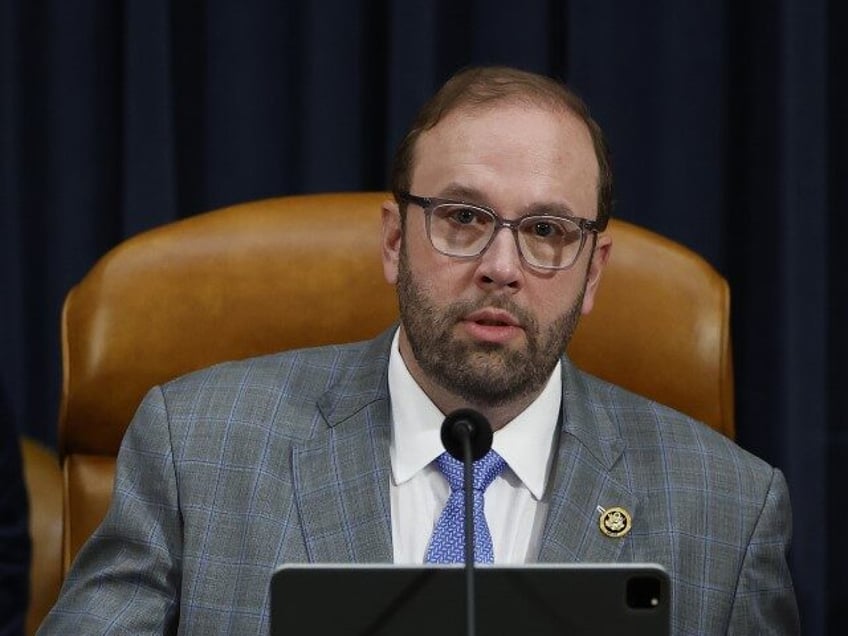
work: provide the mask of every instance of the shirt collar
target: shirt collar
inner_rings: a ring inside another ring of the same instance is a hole
[[[444,451],[440,438],[440,429],[445,416],[435,405],[416,382],[406,367],[398,348],[399,331],[395,331],[389,360],[388,377],[392,419],[392,438],[390,454],[393,477],[397,485],[410,479]],[[504,459],[511,469],[537,500],[543,497],[552,458],[555,434],[560,412],[562,395],[561,362],[558,362],[543,391],[526,409],[494,435],[493,447]]]

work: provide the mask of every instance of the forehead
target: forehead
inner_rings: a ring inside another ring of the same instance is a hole
[[[501,103],[483,108],[463,109],[450,113],[434,127],[421,135],[415,149],[411,183],[413,193],[425,196],[448,195],[452,189],[479,192],[484,203],[516,210],[543,203],[566,205],[574,214],[595,219],[597,207],[598,166],[590,133],[584,122],[570,111],[518,103]]]

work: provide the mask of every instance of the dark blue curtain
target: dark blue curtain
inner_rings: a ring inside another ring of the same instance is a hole
[[[329,0],[313,1],[1,0],[0,17],[0,279],[4,304],[0,334],[0,394],[20,430],[53,444],[59,381],[58,315],[64,294],[108,248],[145,228],[234,202],[290,193],[384,188],[391,152],[419,104],[453,71],[468,64],[504,63],[559,76],[585,97],[610,138],[617,178],[617,214],[670,236],[700,252],[728,278],[732,287],[739,443],[785,470],[794,500],[795,534],[792,562],[806,634],[825,634],[848,619],[848,587],[842,575],[848,557],[843,538],[848,516],[840,467],[848,464],[848,422],[836,400],[846,384],[848,304],[848,88],[848,7],[838,0],[615,1]]]

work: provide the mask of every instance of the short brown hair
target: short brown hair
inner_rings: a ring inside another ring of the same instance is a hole
[[[396,200],[400,201],[401,194],[409,191],[416,144],[421,134],[433,128],[450,113],[465,107],[481,107],[495,102],[510,100],[553,109],[563,109],[575,115],[584,122],[590,132],[599,168],[597,191],[598,197],[597,220],[604,228],[611,214],[613,194],[613,181],[609,151],[601,129],[591,116],[585,103],[562,83],[541,75],[506,67],[474,67],[460,71],[448,80],[442,87],[420,110],[411,128],[399,145],[395,155],[391,171],[391,187]]]

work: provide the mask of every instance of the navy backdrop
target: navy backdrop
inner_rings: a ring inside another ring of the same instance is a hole
[[[839,0],[546,1],[398,0],[348,1],[0,0],[0,279],[3,303],[0,336],[0,399],[20,431],[54,444],[59,370],[58,323],[62,297],[99,256],[122,239],[157,224],[235,202],[290,193],[385,188],[388,158],[417,107],[453,71],[468,64],[504,63],[561,77],[586,98],[611,141],[617,180],[617,214],[668,235],[700,252],[729,279],[732,291],[739,443],[785,470],[794,500],[795,532],[792,562],[806,634],[823,634],[848,619],[848,586],[843,577],[848,507],[838,468],[848,462],[848,424],[837,395],[846,385],[848,286],[848,88],[848,6]]]

